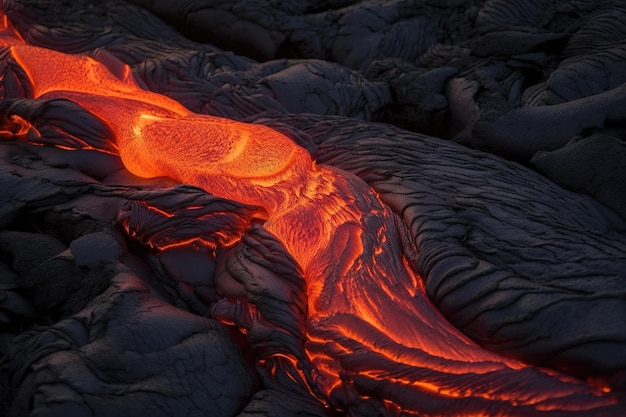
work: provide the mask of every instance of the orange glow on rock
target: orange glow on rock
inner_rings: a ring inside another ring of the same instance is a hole
[[[572,411],[608,407],[617,402],[609,392],[565,375],[530,367],[480,348],[445,320],[427,299],[420,277],[411,267],[401,241],[401,221],[364,182],[354,176],[331,167],[317,166],[307,151],[282,134],[268,127],[193,113],[172,99],[138,88],[127,66],[121,79],[99,62],[87,56],[75,56],[28,45],[6,29],[1,41],[30,78],[33,98],[44,99],[61,98],[73,101],[109,124],[125,168],[141,177],[165,176],[200,187],[217,196],[264,208],[267,214],[265,228],[275,235],[301,266],[307,283],[308,311],[306,351],[315,370],[313,393],[339,410],[349,402],[346,385],[352,384],[361,395],[382,398],[391,414],[401,410],[413,415],[529,415],[555,409]],[[294,363],[294,358],[285,356],[279,359]],[[186,241],[168,244],[172,246],[190,244]]]

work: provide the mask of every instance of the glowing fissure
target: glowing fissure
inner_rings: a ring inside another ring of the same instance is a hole
[[[538,404],[532,412],[550,408],[544,401],[578,395],[585,401],[556,402],[557,406],[571,410],[607,406],[616,402],[614,397],[578,380],[553,372],[537,369],[483,350],[447,322],[435,309],[425,295],[420,279],[402,249],[399,220],[364,182],[352,175],[330,167],[317,166],[307,151],[272,128],[192,113],[177,102],[159,94],[142,90],[133,82],[127,67],[122,81],[94,58],[69,55],[24,44],[19,37],[5,29],[2,39],[14,59],[29,76],[34,99],[64,98],[73,101],[108,123],[114,133],[120,157],[129,171],[141,177],[167,176],[181,182],[195,185],[217,196],[264,208],[268,216],[265,227],[280,240],[301,266],[307,283],[308,311],[306,350],[315,369],[314,390],[334,407],[341,408],[349,401],[342,397],[346,382],[358,385],[362,395],[379,393],[391,413],[402,410],[430,415],[436,412],[409,405],[426,394],[425,400],[437,396],[450,415],[487,415],[492,412],[482,403],[476,403],[480,410],[454,403],[458,400],[481,399],[498,400],[498,414],[519,415],[514,406]],[[391,381],[400,394],[398,399],[371,385],[371,381]],[[515,382],[505,390],[495,387],[488,376],[492,374],[505,375]],[[407,406],[401,400],[414,396]]]

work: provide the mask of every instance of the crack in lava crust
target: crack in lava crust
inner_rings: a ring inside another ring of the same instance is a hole
[[[544,411],[554,415],[596,415],[612,413],[618,401],[610,391],[552,371],[540,369],[485,351],[448,323],[427,299],[418,274],[410,267],[409,245],[403,235],[405,226],[379,199],[369,186],[355,176],[331,167],[317,166],[308,152],[284,135],[268,127],[192,113],[174,100],[139,88],[133,80],[128,67],[116,76],[104,65],[90,57],[69,55],[28,45],[7,29],[1,38],[12,59],[27,73],[33,99],[69,99],[105,121],[113,131],[120,156],[128,170],[141,177],[167,176],[181,182],[193,184],[217,196],[264,208],[268,217],[264,227],[274,234],[300,264],[307,284],[308,310],[306,351],[313,369],[306,378],[311,392],[334,409],[345,410],[358,398],[378,397],[389,415],[535,415]]]

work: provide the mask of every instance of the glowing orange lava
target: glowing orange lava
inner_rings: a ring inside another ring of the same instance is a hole
[[[364,398],[380,398],[389,415],[521,415],[536,415],[542,411],[561,410],[563,415],[612,412],[616,397],[572,377],[532,367],[483,350],[448,323],[427,299],[419,276],[412,268],[402,240],[403,224],[361,179],[337,169],[316,165],[309,153],[286,136],[266,126],[249,124],[193,113],[174,100],[139,88],[127,67],[119,77],[93,58],[66,54],[26,44],[10,30],[5,30],[0,41],[28,76],[34,99],[64,98],[73,101],[106,122],[113,131],[121,159],[129,171],[141,177],[168,176],[180,182],[195,185],[217,196],[262,207],[268,215],[264,227],[277,237],[300,264],[307,282],[308,312],[306,350],[315,369],[312,391],[336,410],[348,409],[356,393]]]

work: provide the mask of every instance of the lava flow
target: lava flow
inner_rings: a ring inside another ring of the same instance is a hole
[[[306,378],[310,392],[335,410],[358,413],[350,410],[358,401],[377,402],[378,412],[388,415],[489,415],[616,415],[623,407],[611,391],[553,371],[532,367],[484,350],[448,323],[427,299],[419,275],[413,270],[403,222],[379,200],[371,188],[357,177],[334,168],[316,165],[309,153],[286,136],[266,126],[243,123],[191,112],[170,98],[138,88],[128,67],[112,61],[107,66],[88,56],[70,55],[26,44],[7,27],[1,37],[5,59],[11,60],[26,73],[29,97],[38,100],[67,99],[108,123],[123,163],[130,172],[142,177],[166,176],[183,183],[193,184],[217,196],[264,208],[267,218],[264,227],[278,238],[301,266],[307,287],[308,306],[306,354],[312,370]],[[31,130],[26,121],[13,119],[12,123]]]

